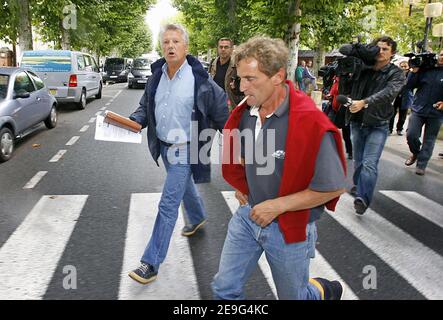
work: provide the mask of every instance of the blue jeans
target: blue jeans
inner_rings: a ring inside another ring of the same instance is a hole
[[[357,122],[351,122],[351,134],[353,150],[354,168],[353,182],[357,189],[358,197],[362,198],[368,207],[372,200],[378,175],[378,163],[380,158],[388,135],[389,125],[388,123],[378,126],[362,126],[362,124]]]
[[[177,220],[179,207],[182,200],[183,200],[188,223],[193,224],[197,224],[206,219],[206,215],[202,200],[195,186],[191,173],[191,166],[189,163],[189,145],[185,145],[178,149],[161,145],[160,153],[167,172],[166,179],[158,208],[158,211],[153,231],[149,242],[141,259],[141,262],[152,264],[157,271],[159,266],[165,259],[169,245],[171,236]]]
[[[435,144],[436,139],[438,135],[442,122],[442,118],[434,118],[422,117],[418,115],[413,111],[410,116],[407,131],[407,140],[411,153],[417,155],[417,168],[425,169],[432,155]],[[420,140],[423,125],[425,127],[423,141],[423,146]]]
[[[317,235],[315,223],[307,224],[307,240],[302,242],[286,244],[277,222],[273,222],[263,228],[253,222],[249,217],[251,209],[250,205],[240,206],[230,221],[222,253],[218,272],[215,276],[212,285],[214,298],[227,300],[240,299],[245,299],[243,288],[251,273],[256,269],[258,261],[264,250],[272,272],[273,279],[280,299],[317,300],[321,299],[319,290],[309,282],[309,268],[310,258],[314,258]]]

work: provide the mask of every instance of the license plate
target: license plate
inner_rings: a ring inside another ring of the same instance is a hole
[[[118,76],[110,76],[110,78],[118,78]]]
[[[146,80],[139,80],[136,82],[141,83],[146,83]]]
[[[49,93],[54,96],[57,94],[57,90],[55,89],[49,89]]]

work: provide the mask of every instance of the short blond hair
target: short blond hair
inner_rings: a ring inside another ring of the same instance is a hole
[[[242,60],[249,58],[253,58],[257,60],[259,70],[271,78],[274,75],[282,68],[286,71],[288,61],[289,51],[283,40],[264,36],[257,36],[250,39],[246,42],[239,45],[234,54],[235,56],[235,64],[237,65]]]

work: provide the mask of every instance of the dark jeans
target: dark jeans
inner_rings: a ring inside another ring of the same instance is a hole
[[[399,115],[396,128],[397,131],[403,131],[404,124],[406,120],[408,109],[401,109],[399,104],[398,103],[394,103],[394,113],[389,123],[389,131],[392,132],[394,127],[394,123],[395,117],[397,113],[397,111]]]
[[[357,195],[362,198],[368,206],[371,202],[375,188],[378,175],[378,165],[388,134],[388,123],[378,126],[362,126],[362,124],[357,122],[351,122],[351,131],[354,150],[354,170],[353,181],[355,186],[357,186]]]
[[[432,155],[438,133],[442,123],[443,118],[434,118],[422,117],[418,115],[414,112],[410,115],[407,131],[407,140],[411,153],[417,155],[417,168],[425,169]],[[422,131],[423,126],[425,127],[424,131],[423,144],[421,143],[420,139]]]

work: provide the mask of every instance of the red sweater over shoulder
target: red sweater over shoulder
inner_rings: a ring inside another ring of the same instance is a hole
[[[294,89],[293,82],[286,80],[289,87],[289,119],[282,179],[279,188],[279,197],[290,195],[307,189],[314,175],[317,156],[323,136],[328,131],[333,132],[337,148],[344,170],[346,175],[346,165],[340,132],[321,111],[317,108],[312,100],[302,92]],[[244,167],[239,162],[239,152],[234,150],[234,146],[238,144],[238,129],[243,112],[247,109],[246,102],[233,110],[225,125],[223,132],[223,158],[222,171],[224,179],[234,188],[245,194],[249,194],[248,186]],[[310,209],[297,211],[285,212],[278,217],[278,222],[286,243],[306,241],[306,227],[309,220]],[[325,204],[328,209],[334,211],[339,196]]]

